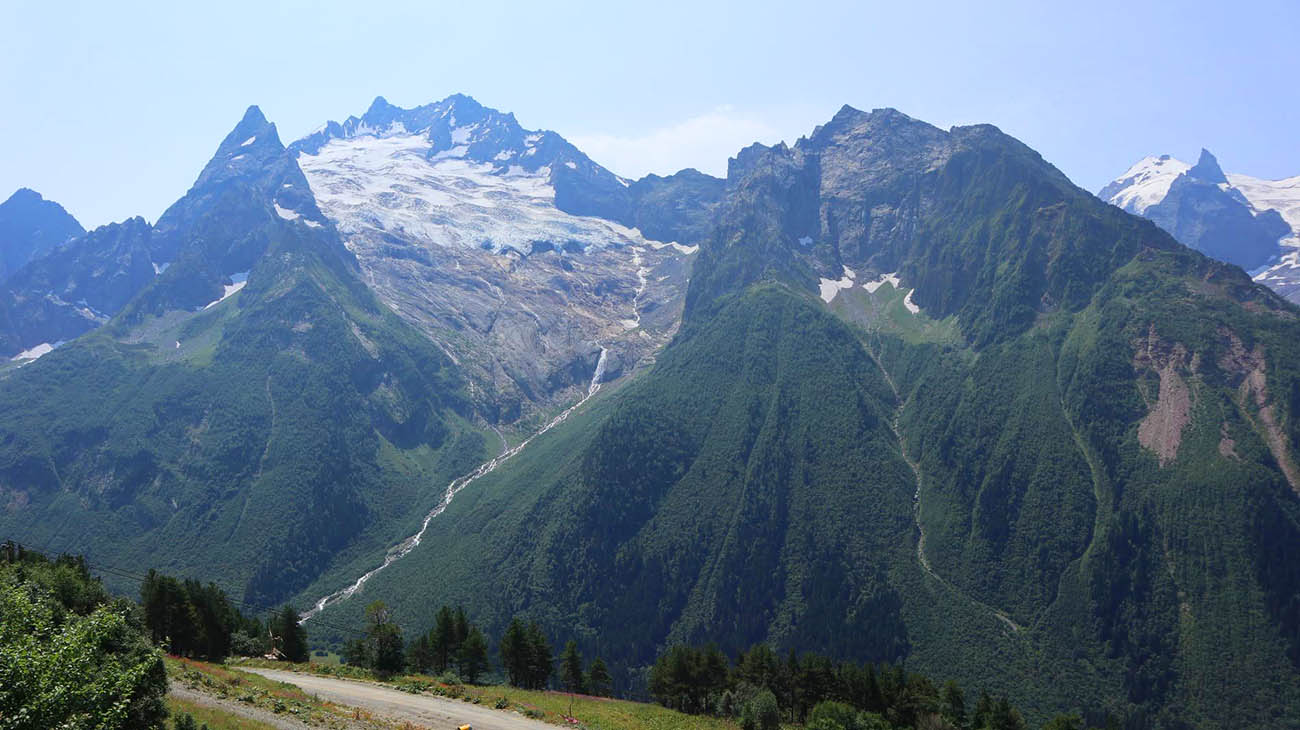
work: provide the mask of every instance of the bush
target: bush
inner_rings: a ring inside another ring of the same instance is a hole
[[[741,714],[741,725],[744,730],[777,730],[779,726],[779,712],[776,698],[770,690],[764,689],[755,695],[744,707]]]
[[[167,712],[162,701],[168,686],[162,659],[120,606],[102,605],[84,616],[68,613],[39,585],[11,583],[7,576],[0,575],[0,692],[0,725],[14,729],[68,727],[79,727],[86,718],[94,718],[96,729],[163,728]]]
[[[823,701],[814,706],[808,718],[808,730],[856,730],[858,726],[858,710],[844,703],[832,701]]]
[[[197,723],[193,716],[187,713],[180,713],[173,718],[172,724],[173,730],[208,730],[208,726],[204,724],[201,726]]]

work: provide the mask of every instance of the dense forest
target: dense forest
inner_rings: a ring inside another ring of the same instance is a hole
[[[139,602],[109,595],[83,557],[64,555],[54,558],[9,542],[0,545],[0,716],[12,730],[58,727],[159,728],[166,726],[164,653],[221,662],[232,656],[263,657],[298,663],[308,661],[307,636],[293,607],[284,606],[261,617],[244,615],[220,587],[149,571],[141,582]],[[1007,698],[982,691],[970,698],[954,680],[938,680],[899,665],[838,661],[819,653],[777,652],[762,642],[730,657],[715,645],[674,645],[658,655],[647,675],[647,690],[656,702],[677,711],[732,719],[746,730],[774,730],[781,724],[799,724],[812,730],[1027,730],[1029,723]],[[366,622],[344,648],[343,661],[386,679],[405,674],[429,675],[446,684],[502,681],[519,688],[612,696],[612,678],[603,658],[587,660],[571,638],[557,657],[543,625],[516,617],[493,643],[462,607],[441,606],[431,627],[407,642],[387,606],[377,601],[368,606]],[[1047,730],[1084,730],[1084,720],[1076,715],[1057,715],[1041,727]],[[1119,718],[1100,715],[1097,727],[1120,728]],[[190,718],[179,716],[174,727],[189,727]]]

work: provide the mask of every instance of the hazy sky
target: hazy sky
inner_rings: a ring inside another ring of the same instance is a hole
[[[310,3],[245,2],[89,3],[0,0],[0,199],[24,185],[62,203],[88,227],[140,214],[152,221],[187,188],[248,104],[258,104],[288,143],[325,121],[362,113],[376,94],[409,107],[461,92],[516,115],[524,127],[556,129],[615,172],[632,176],[690,166],[722,175],[728,157],[750,141],[794,140],[847,104],[863,109],[890,106],[938,125],[991,122],[1036,148],[1080,185],[1094,191],[1145,154],[1168,153],[1191,160],[1203,145],[1215,152],[1226,170],[1266,177],[1300,175],[1300,2],[916,2],[646,2],[496,3],[485,0]]]

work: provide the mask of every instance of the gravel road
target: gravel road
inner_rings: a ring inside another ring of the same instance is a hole
[[[240,668],[244,671],[258,674],[273,680],[293,684],[308,692],[328,701],[360,708],[399,720],[418,724],[436,730],[453,729],[468,722],[476,730],[555,730],[555,726],[527,718],[515,713],[429,695],[416,695],[366,682],[261,668]]]

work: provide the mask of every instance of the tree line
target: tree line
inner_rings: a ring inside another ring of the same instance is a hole
[[[775,730],[782,721],[805,724],[811,730],[889,730],[893,728],[926,728],[930,730],[1027,730],[1026,721],[1004,696],[995,698],[982,690],[973,707],[968,707],[965,694],[954,681],[938,686],[926,676],[908,672],[898,666],[836,662],[819,654],[790,652],[783,658],[764,643],[740,654],[734,663],[715,645],[702,647],[674,646],[659,656],[648,674],[648,689],[656,701],[667,707],[691,714],[706,714],[738,719],[744,730]],[[1045,726],[1053,730],[1083,730],[1078,716],[1059,716]]]
[[[384,678],[407,672],[437,675],[446,681],[477,683],[491,668],[488,641],[484,632],[470,620],[462,607],[442,606],[436,614],[434,626],[408,643],[403,640],[402,630],[383,601],[376,601],[366,608],[367,625],[363,637],[347,641],[341,656],[345,663],[369,669]],[[551,644],[537,621],[527,623],[516,617],[511,621],[498,643],[501,666],[510,685],[527,689],[547,689],[556,675],[556,662]],[[560,659],[560,687],[571,692],[607,696],[612,695],[612,677],[604,661],[597,657],[587,666],[574,641],[569,640]]]
[[[145,625],[154,644],[175,655],[203,658],[219,662],[231,655],[250,656],[277,655],[291,661],[302,662],[308,659],[307,638],[296,609],[286,605],[271,615],[264,624],[258,617],[246,616],[236,608],[221,589],[212,583],[204,584],[192,579],[180,580],[151,569],[142,582],[140,593]]]

